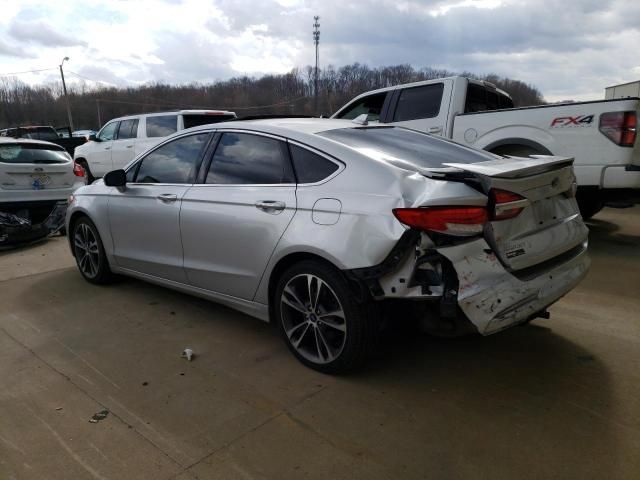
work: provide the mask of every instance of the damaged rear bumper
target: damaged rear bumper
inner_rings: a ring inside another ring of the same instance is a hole
[[[54,201],[52,202],[28,202],[5,204],[0,204],[0,248],[28,243],[42,239],[60,230],[64,225],[67,206],[67,201]]]
[[[586,276],[590,265],[590,259],[587,252],[587,242],[549,262],[528,270],[515,273],[507,271],[497,258],[483,238],[468,244],[438,249],[439,253],[446,257],[452,264],[457,274],[459,283],[457,295],[458,304],[463,313],[482,335],[492,334],[535,317],[570,291]]]
[[[575,287],[587,274],[590,264],[586,240],[567,252],[533,267],[514,272],[507,269],[499,260],[489,245],[483,238],[450,246],[421,245],[420,236],[417,232],[408,231],[398,243],[384,262],[374,267],[348,271],[348,275],[366,288],[375,300],[392,299],[409,302],[415,306],[421,304],[426,308],[414,308],[423,319],[423,325],[432,333],[456,336],[475,331],[483,335],[489,335],[539,316],[545,316],[546,309]]]

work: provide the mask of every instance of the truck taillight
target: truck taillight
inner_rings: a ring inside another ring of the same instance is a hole
[[[79,164],[74,162],[73,171],[74,175],[78,177],[85,177],[85,169]]]
[[[520,214],[525,207],[529,204],[528,200],[520,195],[515,193],[499,189],[491,189],[489,196],[491,204],[493,205],[493,211],[492,220],[504,220],[513,218]]]
[[[599,131],[617,145],[625,147],[633,147],[635,143],[637,130],[637,116],[635,111],[627,111],[623,112],[610,112],[601,114],[599,121]]]
[[[489,219],[488,213],[486,207],[464,206],[439,206],[435,207],[413,208],[401,208],[393,209],[393,213],[400,222],[410,227],[421,230],[457,236],[472,236],[482,233],[484,225]]]

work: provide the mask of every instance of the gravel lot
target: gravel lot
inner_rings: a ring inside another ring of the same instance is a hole
[[[299,365],[270,326],[223,307],[128,278],[108,287],[96,287],[81,280],[63,237],[0,254],[0,478],[59,479],[164,479],[363,478],[372,479],[527,478],[640,479],[640,207],[624,210],[606,209],[590,223],[592,268],[585,282],[550,309],[552,317],[487,338],[436,339],[395,328],[368,369],[354,376],[327,377]],[[179,357],[183,348],[192,347],[198,356],[191,363]],[[109,412],[104,419],[89,420],[103,409]]]

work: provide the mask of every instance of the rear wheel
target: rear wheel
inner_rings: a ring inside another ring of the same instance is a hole
[[[110,269],[102,243],[96,227],[88,217],[83,217],[74,223],[71,232],[71,237],[75,259],[80,272],[85,279],[91,283],[100,284],[108,283],[113,280],[113,275]]]
[[[586,187],[579,187],[576,194],[576,199],[583,219],[590,219],[604,208],[604,203],[598,188]]]
[[[273,299],[275,318],[282,336],[292,353],[304,364],[316,370],[327,373],[343,373],[361,366],[373,350],[377,331],[377,316],[370,302],[357,302],[341,272],[330,266],[317,261],[306,260],[292,266],[279,279]]]

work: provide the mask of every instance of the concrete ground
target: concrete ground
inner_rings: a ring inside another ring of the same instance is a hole
[[[270,326],[220,306],[127,278],[112,286],[98,287],[84,282],[76,270],[63,238],[0,254],[0,478],[55,479],[285,479],[289,478],[490,479],[537,478],[640,479],[640,208],[625,210],[604,210],[591,224],[592,271],[583,283],[551,309],[552,317],[487,338],[435,339],[402,329],[392,330],[370,367],[355,376],[333,377],[322,375],[299,365]],[[191,363],[179,357],[183,348],[192,347],[198,355]],[[106,409],[106,418],[89,419]]]

